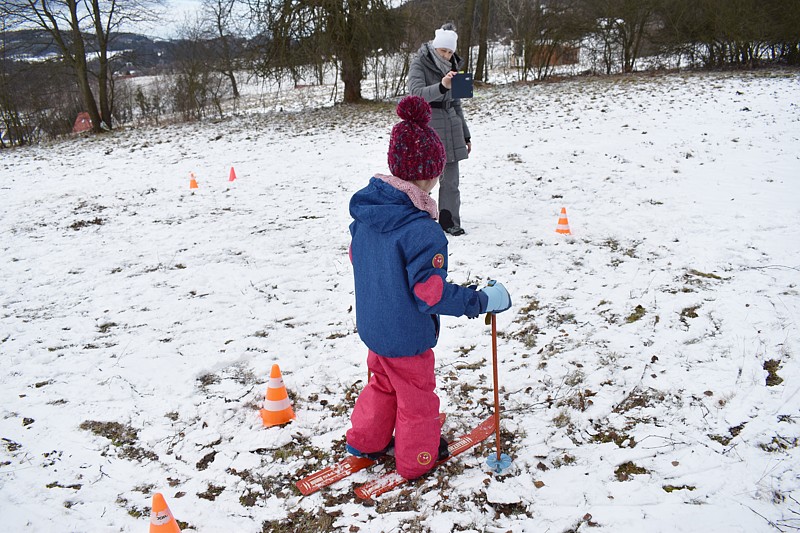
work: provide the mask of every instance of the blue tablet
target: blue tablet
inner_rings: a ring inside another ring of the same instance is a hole
[[[452,96],[454,99],[469,98],[473,97],[473,73],[457,73],[452,79],[452,88],[451,86]]]

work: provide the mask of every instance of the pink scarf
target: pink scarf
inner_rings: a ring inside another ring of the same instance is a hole
[[[414,206],[421,210],[429,213],[434,220],[438,220],[439,211],[436,201],[427,193],[412,183],[391,175],[375,174],[376,178],[381,180],[395,188],[407,194]]]

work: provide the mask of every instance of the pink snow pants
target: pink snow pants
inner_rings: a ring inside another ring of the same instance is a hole
[[[432,468],[437,460],[441,428],[438,417],[439,409],[439,397],[435,394],[434,355],[432,349],[415,356],[393,358],[383,357],[370,350],[367,361],[372,377],[357,399],[351,418],[352,428],[347,431],[346,439],[348,444],[365,454],[383,450],[388,445],[394,431],[396,468],[399,474],[408,479],[417,478]]]

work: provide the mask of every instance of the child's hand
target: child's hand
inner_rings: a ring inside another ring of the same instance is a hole
[[[509,293],[502,284],[494,281],[490,281],[488,286],[481,290],[488,298],[487,308],[486,308],[485,312],[490,313],[497,313],[502,312],[510,308],[511,304],[511,299]]]

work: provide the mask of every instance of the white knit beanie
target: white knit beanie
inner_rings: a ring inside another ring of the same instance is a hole
[[[448,49],[452,51],[456,51],[458,35],[454,30],[454,26],[451,24],[445,24],[439,29],[435,30],[435,37],[432,42],[433,48],[441,48]]]

